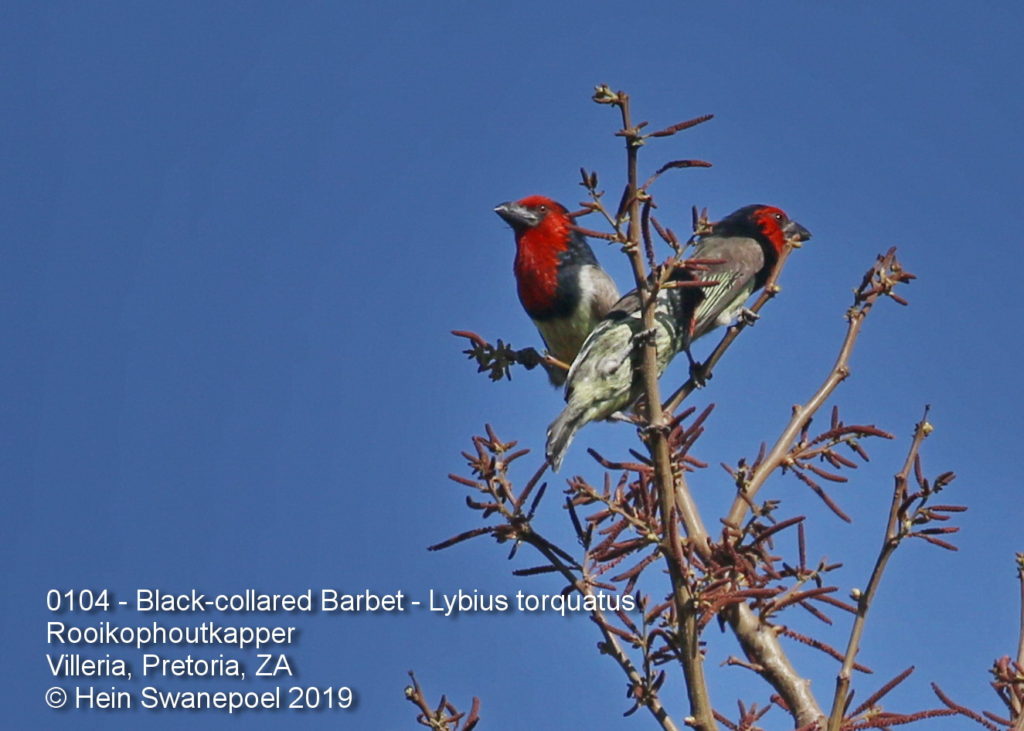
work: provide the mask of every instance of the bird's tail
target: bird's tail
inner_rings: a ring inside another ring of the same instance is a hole
[[[566,451],[573,439],[575,434],[584,423],[583,412],[569,403],[549,427],[547,432],[546,455],[555,473],[559,470]]]

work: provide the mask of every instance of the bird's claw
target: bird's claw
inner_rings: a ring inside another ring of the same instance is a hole
[[[738,318],[740,322],[747,326],[753,326],[760,317],[760,315],[745,307],[740,310]]]
[[[543,362],[543,357],[535,348],[529,347],[516,351],[514,354],[516,360],[528,370],[531,370]]]
[[[638,420],[635,416],[625,413],[622,411],[616,411],[607,417],[607,421],[619,421],[637,425]]]
[[[657,332],[657,328],[653,327],[648,329],[638,332],[633,336],[635,341],[636,342],[642,344],[646,342],[649,342],[656,337]]]
[[[690,364],[689,374],[690,378],[698,389],[706,386],[707,381],[711,378],[711,374],[707,370],[704,364],[692,360]]]
[[[694,384],[698,388],[703,388],[706,384],[707,380],[711,378],[711,374],[707,370],[705,365],[696,361],[688,349],[684,350],[689,362],[689,375]]]
[[[668,423],[661,423],[659,424],[650,424],[638,425],[638,430],[642,438],[654,433],[659,432],[666,435],[670,430]]]

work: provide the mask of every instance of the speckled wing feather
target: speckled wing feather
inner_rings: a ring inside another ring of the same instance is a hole
[[[719,282],[715,285],[703,288],[704,298],[698,306],[694,321],[693,338],[700,337],[717,327],[730,324],[754,289],[755,277],[765,264],[763,249],[754,239],[745,237],[720,237],[713,236],[703,239],[691,257],[702,259],[728,259],[726,263],[710,266],[708,270],[699,274],[700,279]]]

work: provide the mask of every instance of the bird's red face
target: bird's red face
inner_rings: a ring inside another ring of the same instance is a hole
[[[715,225],[717,229],[731,232],[753,234],[760,233],[771,245],[777,253],[781,253],[787,241],[807,241],[811,236],[810,232],[800,224],[791,220],[783,210],[774,206],[762,205],[750,205],[736,211]]]
[[[540,312],[550,307],[556,296],[561,255],[569,250],[572,231],[572,222],[564,206],[543,195],[532,195],[515,202],[502,203],[493,210],[514,229],[517,250],[514,266],[520,298],[528,312]]]
[[[783,228],[789,221],[787,214],[779,208],[771,206],[765,206],[756,210],[752,217],[757,226],[768,239],[777,252],[781,252],[785,245],[786,237]]]
[[[517,241],[526,236],[545,245],[553,245],[557,247],[560,243],[566,241],[571,224],[567,210],[561,205],[548,197],[540,195],[532,195],[515,202],[507,202],[496,207],[495,211],[512,227],[516,234]]]

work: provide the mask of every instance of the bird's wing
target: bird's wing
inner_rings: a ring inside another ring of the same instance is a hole
[[[585,267],[586,276],[588,276],[592,294],[590,303],[592,316],[595,323],[602,320],[619,299],[619,292],[613,280],[604,270],[596,266]]]
[[[605,317],[611,319],[621,319],[638,312],[640,308],[640,303],[639,296],[636,290],[632,290],[615,302],[608,311]]]
[[[726,259],[724,263],[709,266],[708,271],[700,272],[695,275],[699,279],[718,282],[716,286],[703,287],[704,298],[697,308],[694,321],[694,338],[699,337],[721,324],[718,320],[724,316],[731,318],[751,293],[756,275],[764,265],[764,255],[761,247],[754,239],[743,237],[707,237],[697,246],[692,258],[709,259]]]

